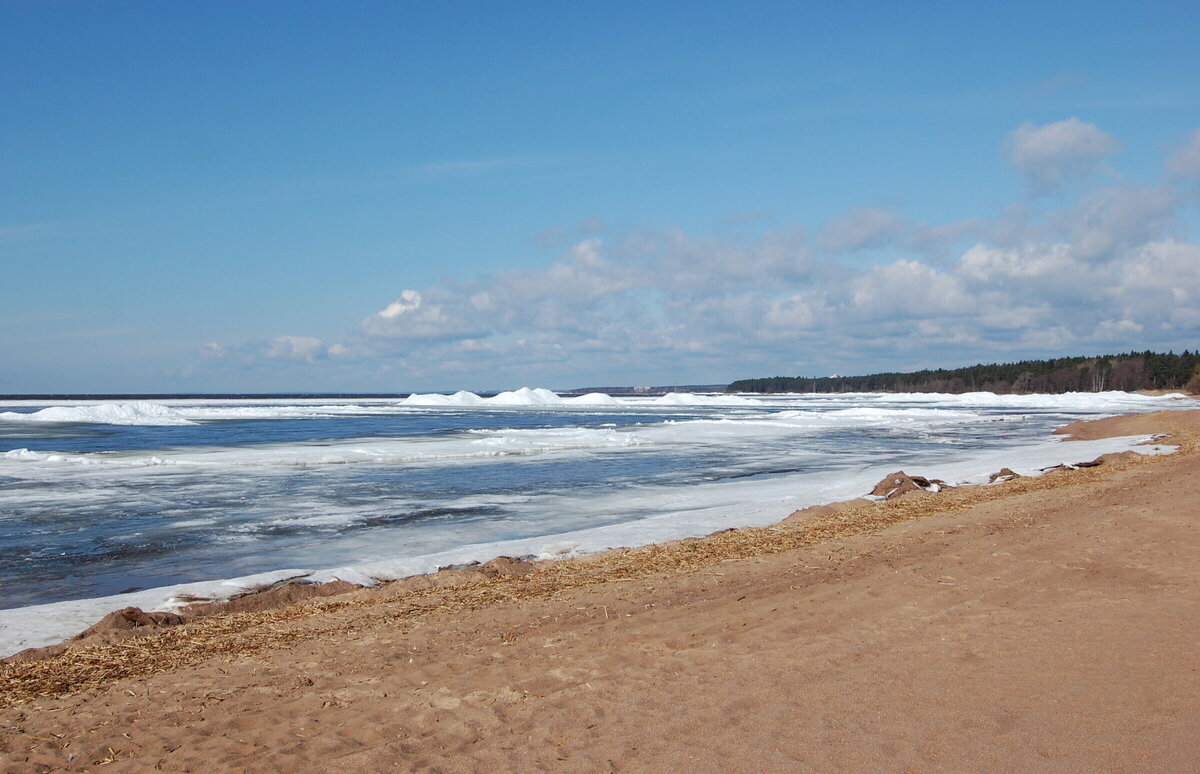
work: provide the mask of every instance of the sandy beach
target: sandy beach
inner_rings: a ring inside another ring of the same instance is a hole
[[[465,772],[530,771],[1183,772],[1200,767],[1200,563],[1199,411],[1155,413],[1080,423],[1063,429],[1077,439],[1163,432],[1181,451],[1168,456],[1119,455],[1096,465],[997,483],[802,511],[774,527],[721,532],[706,538],[536,565],[510,560],[274,607],[262,596],[187,623],[98,638],[41,660],[15,659],[0,666],[0,769],[6,772],[71,771],[318,772],[331,770]]]

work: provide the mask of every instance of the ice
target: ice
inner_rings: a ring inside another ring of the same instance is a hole
[[[786,477],[763,481],[735,481],[694,485],[687,487],[647,487],[602,497],[563,497],[545,505],[546,509],[578,511],[598,520],[604,513],[623,512],[649,515],[605,526],[572,530],[534,538],[467,545],[423,556],[399,557],[313,572],[310,579],[318,581],[363,579],[385,581],[436,570],[440,566],[493,559],[501,554],[545,559],[579,555],[619,547],[629,547],[705,535],[723,528],[772,525],[796,509],[864,496],[879,479],[894,471],[894,463],[847,469],[836,475]],[[1131,450],[1144,454],[1170,453],[1172,447],[1143,444],[1152,438],[1141,436],[1082,442],[1049,441],[975,455],[967,459],[917,465],[912,472],[957,484],[986,483],[990,473],[1007,466],[1024,475],[1039,476],[1043,468],[1062,463],[1071,464],[1111,452]]]
[[[574,557],[579,555],[580,543],[573,541],[560,541],[543,546],[541,551],[537,555],[537,559],[543,561],[547,561]]]
[[[409,399],[173,400],[150,403],[188,422],[325,417],[333,422],[313,423],[312,435],[239,426],[233,446],[173,446],[169,429],[145,445],[145,430],[116,431],[63,441],[29,440],[45,404],[24,404],[3,430],[22,440],[0,449],[0,518],[11,523],[40,512],[39,534],[69,524],[55,551],[92,545],[89,525],[112,518],[114,542],[142,528],[170,538],[198,539],[210,554],[169,556],[196,577],[289,564],[323,570],[287,570],[249,577],[376,582],[505,554],[530,557],[578,553],[699,535],[727,527],[769,524],[804,506],[860,496],[895,468],[954,482],[986,483],[988,474],[1007,466],[1024,474],[1125,449],[1142,438],[1066,443],[1038,435],[1072,419],[1200,405],[1185,398],[1110,393],[1046,396],[845,394],[756,396],[676,395],[617,399],[600,393],[564,399],[547,390],[524,388],[487,399],[469,392]],[[0,612],[0,653],[61,640],[125,604],[167,610],[187,593],[225,595],[250,583],[242,578],[218,582]],[[380,428],[407,426],[410,417],[432,430],[411,436],[331,437],[319,434],[345,417],[388,416]],[[54,405],[93,418],[135,403]],[[402,529],[371,525],[378,517],[397,517]],[[44,632],[35,612],[41,608],[53,613]],[[104,445],[124,433],[134,440],[129,446]],[[427,482],[420,492],[408,487],[410,473]],[[227,549],[244,564],[222,564]],[[1143,446],[1141,453],[1167,452],[1165,447]],[[201,431],[187,429],[179,435],[193,440]],[[555,544],[578,544],[564,551],[550,551]],[[214,444],[227,436],[213,427]],[[404,486],[384,485],[398,475]]]
[[[451,407],[490,407],[523,408],[581,406],[610,407],[665,406],[694,407],[760,406],[762,402],[756,399],[729,395],[699,395],[691,393],[670,393],[649,401],[634,399],[618,399],[603,393],[592,393],[564,399],[548,389],[523,387],[517,390],[502,392],[486,399],[469,392],[460,392],[450,396],[439,394],[414,394],[404,400],[403,404],[408,406]]]
[[[404,405],[415,406],[439,406],[468,407],[484,405],[484,399],[474,393],[466,391],[459,391],[452,395],[434,394],[413,394],[401,401]]]
[[[320,582],[340,579],[365,585],[433,571],[444,565],[487,560],[504,554],[544,559],[560,558],[615,548],[704,535],[721,528],[770,525],[796,509],[861,496],[894,467],[890,464],[859,467],[831,476],[786,477],[770,481],[738,481],[678,487],[654,487],[627,491],[600,498],[561,498],[545,507],[583,509],[595,514],[626,511],[653,515],[601,527],[580,529],[533,538],[476,544],[423,555],[399,557],[322,570],[288,569],[231,579],[178,585],[106,597],[0,610],[0,658],[23,649],[55,643],[75,635],[115,609],[132,605],[148,610],[176,611],[195,599],[223,599],[287,579]],[[1149,436],[1066,442],[1058,439],[975,454],[964,459],[906,466],[914,473],[958,484],[986,483],[988,474],[1006,466],[1024,475],[1038,475],[1044,468],[1061,463],[1071,464],[1111,452],[1130,450],[1148,455],[1174,452],[1174,447],[1152,444]]]
[[[658,405],[675,406],[760,406],[764,404],[761,400],[737,395],[700,395],[692,393],[678,393],[672,392],[654,399],[653,403]]]
[[[178,468],[215,471],[219,469],[320,467],[360,464],[383,465],[412,465],[497,462],[508,456],[551,455],[626,448],[654,443],[650,439],[638,436],[650,428],[629,429],[564,427],[560,428],[474,430],[432,438],[422,436],[407,438],[354,438],[316,445],[268,444],[251,447],[193,447],[168,450],[152,455],[136,452],[82,452],[32,451],[26,448],[13,449],[0,455],[0,460],[11,465],[0,465],[3,474],[13,473],[31,464],[116,469]]]
[[[938,420],[942,421],[974,419],[980,417],[977,413],[940,409],[919,409],[869,408],[851,408],[831,411],[821,414],[827,418],[837,420],[854,420],[868,422],[906,421],[921,420]]]
[[[624,404],[611,396],[604,393],[593,392],[582,395],[564,399],[563,403],[567,405],[586,406],[618,407]]]
[[[204,422],[268,419],[305,419],[402,413],[409,411],[394,400],[387,403],[365,404],[352,403],[344,404],[320,404],[195,406],[182,406],[175,409],[179,415],[191,420]]]
[[[599,407],[625,409],[773,407],[811,409],[819,407],[869,409],[877,405],[891,407],[935,405],[945,409],[993,408],[1124,413],[1128,411],[1194,407],[1200,403],[1181,394],[1151,396],[1117,391],[1052,395],[999,395],[981,392],[961,394],[920,393],[906,394],[870,393],[800,393],[765,395],[699,395],[691,393],[672,393],[656,397],[614,397],[598,392],[565,399],[544,388],[523,388],[486,398],[465,390],[452,394],[414,394],[404,399],[382,398],[356,398],[352,401],[332,402],[327,398],[261,399],[161,399],[151,402],[61,401],[52,406],[33,400],[7,401],[5,406],[35,409],[31,411],[0,411],[0,422],[25,423],[91,423],[137,425],[184,425],[202,422],[255,419],[296,419],[399,414],[431,408],[522,408]]]
[[[502,392],[490,398],[484,399],[485,405],[498,406],[524,407],[539,406],[559,406],[563,405],[562,399],[552,391],[542,388],[529,388],[525,387],[514,391]]]
[[[999,395],[988,392],[973,392],[958,394],[926,393],[847,393],[843,396],[849,399],[871,399],[895,403],[934,403],[947,406],[1075,410],[1104,411],[1146,410],[1150,406],[1169,407],[1172,402],[1182,400],[1195,404],[1180,394],[1161,396],[1152,396],[1120,391],[1101,392],[1077,392],[1058,394],[1009,394]]]
[[[79,406],[52,406],[31,413],[15,412],[0,412],[0,421],[11,422],[103,424],[116,425],[175,426],[195,424],[174,409],[160,404],[148,402],[135,402],[124,404],[107,403]]]
[[[473,442],[476,446],[496,450],[530,454],[553,450],[557,451],[579,449],[616,449],[651,444],[650,440],[639,437],[636,432],[610,429],[576,428],[546,428],[542,429],[512,429],[471,431],[477,435],[485,436]]]
[[[359,400],[349,403],[314,402],[295,400],[286,403],[257,401],[183,401],[116,403],[93,403],[49,406],[30,412],[0,411],[0,421],[48,423],[80,423],[134,425],[186,425],[203,422],[257,419],[302,419],[399,413],[415,408],[512,408],[590,406],[621,407],[621,402],[603,393],[594,393],[565,399],[545,388],[522,388],[485,398],[468,391],[460,391],[451,395],[437,394],[414,394],[402,400]],[[20,400],[9,405],[39,405]]]
[[[469,409],[473,408],[526,409],[602,408],[618,410],[751,408],[755,407],[812,409],[823,407],[835,410],[842,407],[864,417],[873,411],[917,410],[924,405],[940,411],[984,408],[1104,412],[1117,413],[1197,404],[1183,395],[1149,396],[1126,392],[1070,393],[1059,395],[998,395],[978,392],[955,395],[932,393],[906,394],[859,393],[817,394],[790,394],[761,396],[670,393],[662,396],[616,398],[599,392],[564,398],[547,389],[526,387],[486,398],[464,390],[453,394],[414,394],[404,399],[359,399],[338,404],[324,400],[293,399],[286,402],[247,399],[213,401],[177,399],[152,402],[66,402],[51,407],[27,401],[10,402],[9,406],[31,406],[37,411],[0,411],[0,422],[35,424],[57,423],[178,426],[219,421],[326,418],[398,414],[435,408]]]
[[[0,610],[0,658],[28,648],[41,647],[67,640],[94,624],[110,612],[132,606],[148,611],[178,612],[188,605],[200,601],[223,600],[258,589],[266,588],[278,582],[303,578],[311,573],[307,570],[286,569],[235,578],[176,585],[117,595]]]
[[[551,406],[556,407],[564,405],[563,399],[552,391],[542,388],[531,388],[525,387],[514,391],[507,391],[488,398],[483,398],[472,392],[460,391],[452,395],[434,394],[414,394],[403,400],[403,404],[408,406],[453,407],[540,407]]]

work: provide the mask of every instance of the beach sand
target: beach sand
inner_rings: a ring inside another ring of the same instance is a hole
[[[132,639],[76,647],[49,659],[0,665],[0,770],[12,772],[69,770],[245,772],[397,771],[746,772],[1180,772],[1200,769],[1200,412],[1165,412],[1069,426],[1074,437],[1170,432],[1182,451],[1166,457],[1119,456],[1092,467],[1002,483],[801,512],[774,528],[726,531],[707,538],[537,565],[509,561],[485,571],[449,572],[271,609],[211,616]]]

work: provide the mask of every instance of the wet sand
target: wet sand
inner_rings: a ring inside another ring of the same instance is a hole
[[[1190,771],[1200,765],[1200,553],[1200,412],[1165,412],[1069,426],[1073,437],[1171,432],[1182,451],[1169,457],[1108,459],[1098,467],[1052,472],[1037,478],[804,512],[773,528],[731,531],[695,540],[530,567],[514,562],[483,572],[451,572],[278,608],[212,616],[142,637],[79,647],[43,661],[0,665],[0,771],[52,770],[313,772],[326,771],[814,771],[946,772],[955,771]]]

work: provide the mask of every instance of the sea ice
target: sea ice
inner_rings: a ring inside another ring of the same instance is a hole
[[[46,423],[78,423],[124,425],[177,426],[194,424],[173,408],[150,402],[136,402],[125,404],[103,403],[94,405],[74,406],[52,406],[31,413],[17,412],[0,412],[0,421]]]

